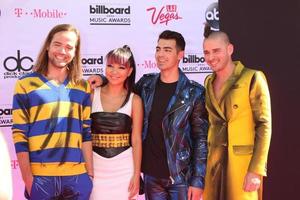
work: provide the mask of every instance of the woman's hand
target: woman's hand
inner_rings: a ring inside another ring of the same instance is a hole
[[[129,197],[128,198],[129,200],[136,199],[137,196],[139,191],[140,183],[140,175],[135,175],[131,178],[128,189],[129,193]]]

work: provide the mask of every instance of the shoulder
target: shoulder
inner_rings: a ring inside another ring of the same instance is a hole
[[[243,72],[246,73],[251,74],[257,76],[264,76],[265,78],[265,75],[263,71],[254,69],[253,68],[245,67],[244,68]]]
[[[91,91],[90,85],[89,84],[87,80],[82,79],[81,78],[78,82],[73,84],[74,83],[69,84],[69,87],[72,89],[76,89],[80,90],[84,92],[90,93]]]
[[[196,90],[196,91],[201,93],[205,91],[205,90],[204,86],[197,82],[193,80],[188,80],[188,84],[191,89]]]
[[[20,77],[19,78],[16,82],[16,86],[21,87],[27,88],[31,88],[32,89],[34,85],[36,89],[37,86],[41,86],[43,84],[40,78],[40,76],[37,72],[34,72],[27,74]]]
[[[133,93],[133,95],[132,102],[134,106],[139,105],[141,105],[142,104],[142,100],[140,96],[136,94]]]
[[[255,72],[251,82],[252,85],[254,81],[255,82],[256,82],[260,84],[266,84],[267,86],[267,79],[265,75],[262,71],[256,70],[255,71]]]
[[[246,74],[252,74],[252,75],[256,73],[257,72],[259,71],[251,68],[245,67],[244,66],[243,73]]]
[[[152,73],[148,74],[144,74],[139,80],[136,84],[135,87],[135,91],[140,94],[142,90],[152,85],[153,85],[153,84],[157,79],[159,75],[158,73]]]
[[[262,78],[266,79],[266,77],[263,71],[258,70],[254,70],[254,75],[257,76],[262,77]]]
[[[41,76],[40,74],[36,72],[32,72],[32,73],[27,74],[21,77],[16,81],[15,86],[15,93],[22,94],[27,94],[38,89],[42,89],[44,85],[44,83],[41,79],[40,76]]]
[[[158,77],[158,73],[147,73],[149,74],[144,74],[139,80],[138,82],[140,83],[149,81],[153,80],[153,77],[154,79],[157,75]]]
[[[189,80],[190,84],[194,87],[199,88],[204,88],[203,85],[202,85],[199,83],[193,80]]]
[[[179,92],[180,92],[180,95],[182,95],[186,97],[188,97],[195,100],[198,99],[203,99],[205,95],[205,89],[202,85],[195,81],[187,79],[187,80]]]
[[[148,74],[144,74],[143,77],[146,78],[150,78],[155,76],[159,74],[157,73],[146,73]]]
[[[30,80],[35,78],[40,76],[39,75],[37,72],[33,72],[23,75],[21,77],[20,76],[18,80],[20,81],[25,80],[29,80],[30,78]]]
[[[255,80],[263,79],[266,80],[266,77],[263,71],[258,70],[250,68],[245,67],[244,69],[244,73],[245,77],[247,75],[251,77],[252,81]]]
[[[142,117],[143,113],[143,105],[142,100],[140,96],[136,94],[134,94],[132,100],[132,116],[135,117],[133,116],[138,116]]]

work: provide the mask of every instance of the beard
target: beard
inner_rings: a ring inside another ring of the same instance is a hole
[[[53,67],[62,69],[64,68],[68,68],[68,64],[72,61],[68,61],[70,62],[60,60],[53,58],[49,58],[49,61]]]

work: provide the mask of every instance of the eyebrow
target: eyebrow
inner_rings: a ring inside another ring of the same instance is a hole
[[[216,51],[222,49],[220,48],[215,48],[211,49],[211,51]],[[209,52],[209,50],[203,50],[203,52]]]
[[[211,50],[213,51],[217,51],[221,49],[222,48],[217,47],[219,48],[215,48]]]
[[[172,50],[174,48],[167,46],[165,47],[161,47],[157,46],[156,49],[167,49]]]
[[[52,41],[52,43],[59,44],[63,44],[61,42],[57,41]]]

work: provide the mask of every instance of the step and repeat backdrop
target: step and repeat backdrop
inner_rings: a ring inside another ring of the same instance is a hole
[[[13,200],[22,200],[24,188],[12,140],[11,126],[12,122],[12,101],[14,86],[17,79],[25,74],[30,73],[35,62],[38,53],[50,29],[54,26],[61,23],[70,23],[74,25],[80,30],[82,39],[82,60],[83,72],[85,79],[92,74],[104,73],[105,64],[105,56],[109,50],[128,44],[134,53],[137,66],[137,81],[144,73],[158,72],[154,56],[158,35],[166,29],[181,32],[187,43],[184,57],[180,64],[180,68],[192,79],[202,84],[204,79],[211,71],[205,62],[202,51],[203,29],[206,22],[216,29],[219,28],[219,17],[218,2],[214,0],[174,0],[170,1],[164,0],[156,1],[122,0],[63,0],[46,0],[42,1],[32,0],[0,0],[0,128],[7,145],[11,163],[11,175],[13,179]],[[0,152],[0,162],[2,162],[2,156]],[[10,187],[7,184],[0,187]]]

